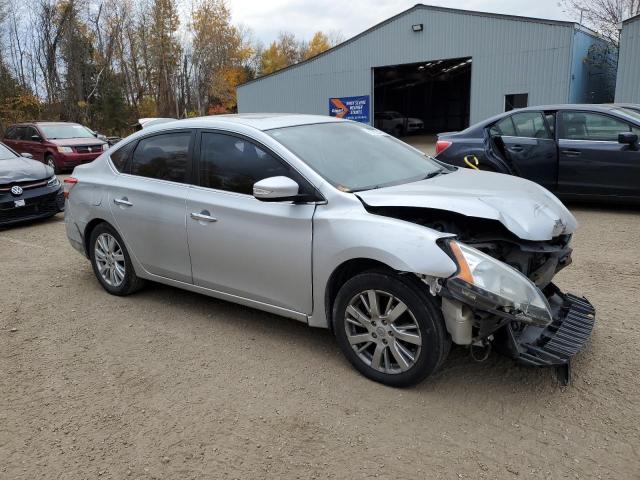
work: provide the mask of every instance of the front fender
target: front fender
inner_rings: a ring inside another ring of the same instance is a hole
[[[456,272],[457,267],[454,262],[436,243],[438,239],[452,236],[413,223],[369,213],[363,207],[346,210],[335,210],[319,207],[314,217],[313,254],[313,313],[308,320],[310,325],[320,327],[328,327],[328,314],[325,310],[325,291],[332,273],[344,262],[355,259],[368,259],[380,262],[397,271],[408,272],[439,278],[447,278]]]

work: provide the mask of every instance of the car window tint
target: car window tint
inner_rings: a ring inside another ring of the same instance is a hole
[[[136,145],[135,141],[127,144],[121,147],[110,155],[111,160],[116,169],[120,172],[124,172],[128,171],[127,164]]]
[[[541,138],[548,139],[550,136],[546,128],[543,116],[541,112],[522,112],[512,115],[512,119],[514,124],[517,136],[529,138]]]
[[[130,172],[133,175],[184,183],[186,180],[189,155],[189,149],[192,135],[190,131],[162,134],[146,138],[139,141],[132,158]]]
[[[39,133],[37,131],[34,127],[28,127],[26,130],[26,134],[25,139],[30,141],[34,141],[33,137],[35,136],[40,137]]]
[[[511,116],[508,116],[493,125],[490,131],[492,135],[497,136],[516,136],[515,128],[512,121]]]
[[[17,126],[15,139],[18,140],[24,140],[27,129],[23,126],[20,127],[18,127]]]
[[[309,193],[306,183],[296,171],[258,146],[244,139],[229,135],[206,132],[202,134],[201,147],[201,155],[199,163],[199,177],[201,186],[211,188],[245,194],[252,195],[254,183],[266,178],[277,176],[286,176],[296,181],[300,186],[300,193]]]
[[[17,131],[16,127],[9,127],[6,132],[5,134],[5,138],[11,140],[16,138],[16,135]]]
[[[619,133],[627,132],[631,132],[631,126],[627,123],[609,116],[595,113],[581,112],[562,112],[561,121],[561,138],[565,139],[574,140],[609,141],[613,141],[617,142]]]

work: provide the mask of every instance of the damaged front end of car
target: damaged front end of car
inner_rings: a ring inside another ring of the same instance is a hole
[[[528,366],[557,367],[561,383],[568,384],[570,361],[583,347],[590,338],[595,322],[595,309],[587,299],[563,292],[552,282],[555,274],[572,263],[571,232],[561,232],[547,240],[522,240],[498,221],[465,216],[440,210],[396,208],[370,208],[371,212],[400,218],[452,235],[439,241],[440,247],[450,256],[457,266],[457,272],[449,278],[437,281],[437,285],[431,284],[431,290],[442,298],[442,310],[447,329],[454,343],[469,347],[473,358],[480,361],[486,359],[492,347]]]

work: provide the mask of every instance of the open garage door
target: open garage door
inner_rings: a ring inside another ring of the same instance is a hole
[[[397,136],[405,136],[415,134],[427,135],[441,132],[462,130],[469,125],[472,58],[458,58],[374,68],[374,126]]]

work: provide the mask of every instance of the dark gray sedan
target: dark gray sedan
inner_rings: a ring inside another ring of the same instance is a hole
[[[594,105],[577,104],[530,107],[503,113],[472,126],[461,132],[439,134],[435,155],[439,160],[458,166],[499,172],[518,176],[534,181],[565,199],[608,199],[618,201],[640,202],[640,151],[638,141],[640,133],[640,106],[623,105]]]
[[[62,186],[51,167],[42,163],[18,154],[0,142],[0,227],[26,221],[50,217],[64,210],[64,199]]]

